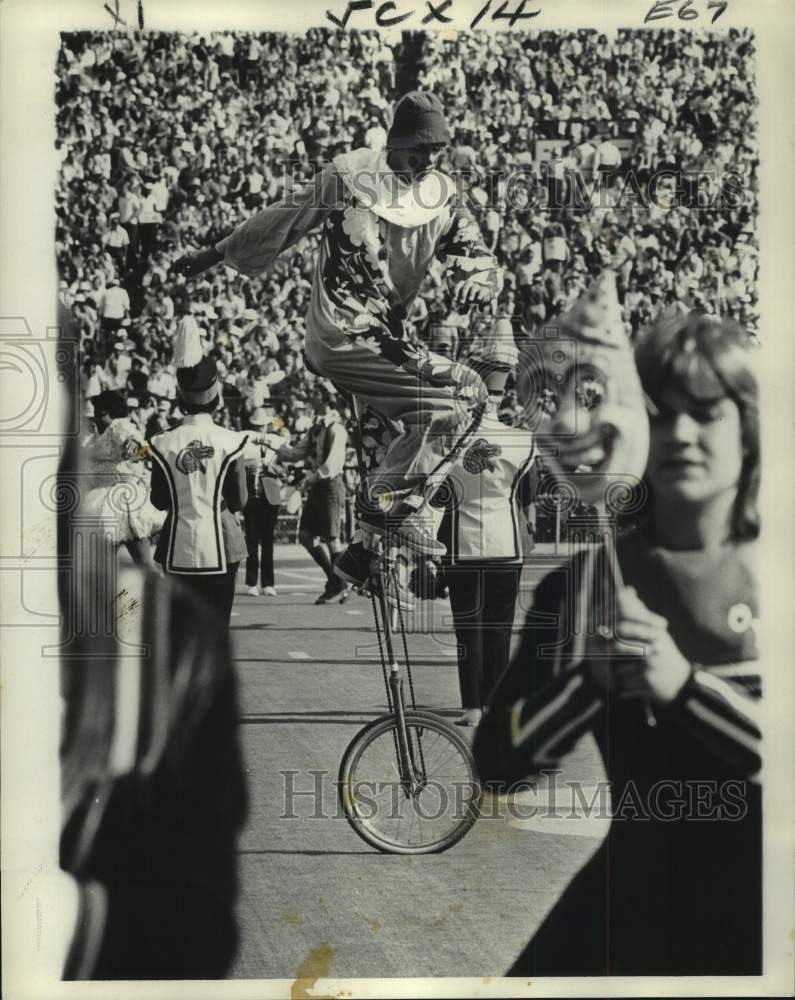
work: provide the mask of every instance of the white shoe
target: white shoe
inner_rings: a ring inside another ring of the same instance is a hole
[[[277,596],[277,591],[275,587],[271,586],[264,587],[262,592],[263,596],[273,597]]]
[[[470,708],[463,713],[456,721],[455,724],[460,726],[473,727],[479,724],[483,715],[483,711],[479,708]]]
[[[249,596],[253,596],[255,597],[260,595],[259,587],[255,585],[256,586],[249,587],[246,592]]]

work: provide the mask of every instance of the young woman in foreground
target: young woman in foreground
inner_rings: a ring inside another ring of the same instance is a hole
[[[611,786],[612,820],[609,836],[565,892],[511,969],[508,975],[732,975],[761,973],[761,804],[758,708],[760,681],[754,625],[758,612],[753,566],[759,463],[757,387],[752,371],[753,349],[742,329],[696,313],[659,321],[641,338],[635,351],[638,371],[653,410],[646,482],[649,494],[637,527],[616,543],[617,573],[607,548],[579,552],[571,566],[551,573],[538,587],[521,646],[494,695],[476,737],[476,755],[483,782],[510,782],[554,768],[587,730],[594,733]],[[588,629],[570,627],[584,616],[574,608],[585,595]],[[535,612],[553,613],[558,625],[541,625]],[[613,592],[613,606],[595,595]]]

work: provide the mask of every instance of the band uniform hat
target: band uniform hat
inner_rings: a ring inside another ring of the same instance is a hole
[[[482,377],[491,372],[511,372],[517,367],[519,356],[510,319],[506,317],[496,317],[494,321],[483,325],[482,329],[474,335],[466,353],[465,363],[476,370]]]
[[[128,402],[121,393],[115,390],[107,389],[89,398],[93,409],[94,416],[100,413],[108,414],[113,418],[117,418],[127,416],[128,412]]]
[[[213,357],[205,355],[199,327],[194,317],[189,313],[181,318],[174,340],[173,352],[173,360],[176,370],[176,378],[180,396],[187,404],[202,405],[212,402],[219,394],[219,383],[217,365]]]
[[[452,139],[445,119],[443,105],[433,92],[417,90],[409,92],[399,99],[394,109],[393,121],[388,133],[386,146],[390,149],[403,149],[426,144],[448,144]]]

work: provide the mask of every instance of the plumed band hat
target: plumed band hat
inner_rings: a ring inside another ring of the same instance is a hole
[[[192,315],[188,314],[181,319],[174,339],[173,350],[173,360],[176,370],[176,378],[180,395],[187,403],[201,405],[209,403],[219,395],[218,373],[216,362],[213,357],[205,355],[198,326]]]

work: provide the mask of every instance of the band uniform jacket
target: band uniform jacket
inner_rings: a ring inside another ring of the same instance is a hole
[[[247,487],[249,499],[253,498],[260,499],[273,506],[279,506],[281,502],[281,490],[280,481],[276,476],[273,468],[275,464],[276,456],[275,452],[272,448],[248,441],[244,447],[243,458],[245,465]]]
[[[522,534],[522,509],[530,503],[530,474],[535,461],[535,447],[533,437],[529,431],[508,426],[500,422],[495,412],[487,411],[473,440],[453,467],[437,502],[444,502],[447,509],[440,536],[447,545],[451,562],[478,560],[507,564],[521,562],[523,557]]]
[[[150,445],[153,457],[152,498],[154,506],[162,505],[169,511],[154,557],[170,573],[211,575],[225,573],[228,565],[238,562],[246,555],[245,540],[241,529],[230,510],[241,510],[247,499],[242,453],[248,439],[246,435],[216,425],[209,414],[187,415],[182,424],[153,438]]]

